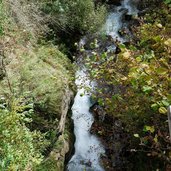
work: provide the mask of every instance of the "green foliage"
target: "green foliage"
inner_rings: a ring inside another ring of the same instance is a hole
[[[43,135],[39,132],[35,131],[31,132],[26,126],[26,123],[30,122],[30,119],[25,116],[24,110],[26,106],[19,105],[19,101],[16,100],[16,99],[12,99],[10,103],[9,107],[4,107],[8,104],[3,100],[1,104],[0,115],[0,170],[17,170],[21,171],[26,170],[30,168],[34,165],[35,165],[39,164],[42,160],[41,150],[43,149],[46,144],[46,142],[44,139]],[[3,99],[2,97],[1,100]]]
[[[169,20],[170,9],[165,7],[164,10],[159,10],[152,16],[149,15],[147,19],[148,23],[143,24],[139,27],[140,31],[136,35],[139,39],[138,45],[132,45],[128,47],[120,44],[121,52],[118,56],[114,54],[99,54],[96,50],[90,58],[88,62],[90,69],[92,78],[97,80],[100,88],[97,92],[96,96],[98,96],[100,105],[104,106],[107,113],[111,116],[120,118],[125,125],[125,129],[131,136],[130,148],[136,149],[138,151],[149,151],[143,153],[150,157],[159,158],[165,162],[171,160],[169,140],[167,136],[168,134],[167,112],[167,108],[171,102],[171,80],[170,73],[171,69],[170,64],[171,44],[170,39],[170,27],[169,23],[163,22]],[[154,16],[158,18],[154,22]],[[100,66],[96,64],[100,62]],[[146,156],[141,154],[144,158]],[[139,139],[139,142],[135,139]]]
[[[0,170],[22,171],[27,170],[31,170],[38,167],[36,166],[40,164],[44,164],[43,155],[47,155],[54,147],[54,142],[58,141],[58,124],[61,117],[62,109],[62,103],[66,94],[65,94],[73,85],[72,74],[74,73],[70,60],[62,53],[58,49],[58,47],[49,42],[41,42],[38,44],[28,31],[22,30],[15,24],[10,15],[9,17],[10,22],[6,23],[3,34],[0,41],[4,43],[3,49],[5,69],[7,74],[0,82],[0,95],[8,99],[8,103],[4,102],[0,103]],[[64,164],[64,158],[65,154],[60,155],[60,161],[55,160],[55,156],[49,163],[57,163]],[[54,167],[54,171],[57,167],[55,164],[51,167],[48,163],[46,168],[43,170],[48,170]],[[9,89],[9,83],[12,90]],[[65,147],[61,147],[61,151]]]
[[[7,66],[8,76],[15,95],[16,97],[20,97],[20,95],[24,95],[25,92],[30,92],[32,97],[34,98],[34,104],[36,109],[42,112],[47,116],[45,117],[51,119],[57,118],[59,119],[61,115],[62,98],[65,92],[65,90],[72,86],[72,66],[69,60],[65,55],[60,52],[57,48],[49,43],[49,45],[40,45],[33,49],[28,49],[23,51],[23,49],[17,49],[17,54],[20,58],[17,58],[17,68],[15,63],[11,63]],[[5,94],[7,96],[11,95],[10,94],[7,84],[7,80],[5,79],[1,81],[0,90],[1,88],[1,94]],[[16,68],[11,70],[10,68]]]
[[[171,0],[164,0],[164,3],[168,5],[170,8],[171,6]]]
[[[43,11],[48,14],[50,14],[53,19],[51,22],[56,25],[61,29],[66,30],[86,31],[90,32],[95,31],[101,25],[105,18],[106,10],[104,6],[97,6],[96,8],[93,0],[66,0],[56,0],[54,1],[43,1],[42,4]]]

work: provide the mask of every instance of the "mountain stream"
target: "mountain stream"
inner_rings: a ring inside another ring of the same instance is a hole
[[[92,105],[90,98],[91,98],[91,93],[86,89],[93,89],[95,85],[95,82],[89,80],[85,66],[83,65],[80,70],[76,71],[76,77],[77,93],[75,97],[73,106],[72,107],[72,117],[74,124],[74,132],[76,140],[74,145],[75,149],[74,154],[71,158],[67,166],[67,171],[104,171],[104,170],[100,163],[100,156],[106,154],[103,146],[99,140],[96,136],[90,133],[91,126],[94,121],[93,115],[91,114],[89,110]],[[101,31],[107,35],[111,36],[114,40],[118,40],[122,42],[126,41],[126,38],[120,36],[118,31],[122,28],[124,24],[122,19],[125,11],[127,15],[137,15],[137,10],[131,0],[123,0],[120,6],[113,6],[108,14],[106,22]],[[80,41],[84,42],[83,40]],[[106,47],[109,48],[111,47]]]

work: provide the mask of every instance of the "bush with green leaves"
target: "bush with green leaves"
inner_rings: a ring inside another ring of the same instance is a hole
[[[44,12],[50,15],[52,20],[50,22],[58,26],[58,29],[66,30],[70,31],[74,30],[79,31],[89,31],[87,32],[95,31],[103,22],[105,18],[106,14],[106,8],[103,6],[96,6],[95,8],[95,4],[93,0],[59,0],[51,1],[43,0],[41,5]]]
[[[0,170],[25,171],[23,170],[31,169],[33,165],[36,165],[40,163],[43,159],[42,153],[41,155],[42,150],[47,144],[44,138],[44,135],[37,131],[30,131],[26,124],[31,121],[26,115],[27,111],[23,112],[26,106],[22,106],[18,100],[14,99],[10,101],[10,103],[9,107],[6,106],[8,106],[6,102],[5,103],[3,98],[1,98],[1,100],[3,99],[3,103],[1,103],[0,108],[0,163]]]
[[[164,3],[168,5],[170,8],[171,6],[171,0],[164,0]]]

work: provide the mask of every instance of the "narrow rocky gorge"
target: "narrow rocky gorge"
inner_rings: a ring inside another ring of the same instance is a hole
[[[80,68],[76,75],[77,94],[75,98],[74,103],[72,107],[72,117],[74,124],[74,133],[76,138],[74,148],[75,146],[75,152],[68,164],[67,170],[72,171],[79,171],[83,170],[92,171],[102,171],[107,169],[103,167],[101,161],[102,156],[108,155],[104,153],[106,148],[107,148],[108,144],[104,148],[99,138],[94,135],[90,132],[93,122],[94,124],[94,119],[93,114],[90,112],[96,109],[90,110],[90,108],[93,104],[91,101],[91,91],[93,91],[94,87],[98,88],[98,84],[96,84],[96,80],[92,81],[87,77],[88,73],[87,69],[84,64],[85,60],[83,58],[91,58],[91,49],[85,49],[90,46],[91,41],[86,36],[80,41],[79,46],[85,48],[84,55],[82,56],[78,56],[78,60],[77,64]],[[136,3],[128,0],[120,1],[120,4],[116,6],[116,5],[112,6],[109,12],[104,25],[98,34],[104,34],[110,38],[114,42],[118,42],[122,43],[130,41],[128,38],[131,33],[128,27],[128,23],[125,19],[125,15],[133,16],[137,16],[138,12],[136,7]],[[106,49],[108,52],[113,50],[116,54],[117,44],[111,43],[107,39],[106,43],[102,41],[97,37],[96,39],[98,48],[101,45],[99,43],[107,45],[102,48],[98,49],[102,52]],[[120,31],[124,29],[127,30],[127,37],[120,35]],[[119,156],[118,150],[122,150],[117,147],[118,151],[112,151],[118,154],[112,154],[115,156]],[[115,166],[115,164],[119,161],[115,161],[117,162],[113,165],[113,169]],[[93,132],[96,134],[96,131]],[[118,138],[117,144],[119,140]],[[112,133],[115,134],[115,132]]]
[[[168,125],[167,109],[171,103],[170,65],[171,43],[170,37],[171,33],[171,0],[81,0],[29,0],[1,0],[0,5],[0,170],[23,171],[84,171],[150,171],[154,170],[161,171],[168,171],[171,167],[171,148]]]

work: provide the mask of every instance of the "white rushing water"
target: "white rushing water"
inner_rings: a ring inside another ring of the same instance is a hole
[[[129,9],[128,10],[128,14],[131,15],[135,15],[135,17],[138,13],[138,10],[136,4],[140,1],[138,0],[125,0],[121,2],[123,3],[122,4],[123,8]]]
[[[87,87],[92,89],[94,85],[89,80],[86,75],[86,72],[83,68],[82,70],[77,72],[76,75],[76,83],[78,90],[77,94],[75,98],[74,103],[72,107],[72,118],[74,121],[74,132],[76,137],[75,146],[75,153],[73,157],[71,159],[68,165],[68,170],[71,171],[103,171],[103,170],[99,163],[99,159],[100,155],[104,153],[104,150],[97,138],[89,132],[92,124],[94,121],[92,114],[88,111],[91,106],[90,97],[91,95],[86,91]]]
[[[121,6],[115,6],[111,12],[109,12],[108,17],[107,16],[106,22],[103,28],[102,27],[102,32],[103,32],[108,35],[109,35],[115,40],[117,39],[118,41],[123,42],[125,41],[125,38],[121,37],[118,32],[122,27],[123,25],[122,20],[123,15],[125,12],[129,15],[133,15],[136,16],[138,12],[137,7],[136,9],[135,1],[139,1],[138,0],[134,0],[134,2],[133,4],[133,0],[124,0],[123,2],[122,0]]]
[[[107,18],[106,21],[106,22],[103,28],[102,27],[102,32],[105,32],[105,34],[109,35],[114,39],[118,39],[116,40],[122,41],[123,39],[119,36],[118,31],[122,28],[122,24],[121,20],[122,20],[123,11],[121,10],[122,8],[122,6],[117,6],[119,7],[115,7],[114,11],[113,9],[112,12],[109,13]]]
[[[74,146],[75,148],[75,152],[68,164],[67,169],[69,171],[104,171],[104,170],[101,166],[99,160],[101,155],[105,152],[103,147],[100,142],[96,136],[91,134],[90,131],[92,124],[94,121],[93,115],[89,112],[89,110],[92,105],[90,101],[91,93],[85,90],[87,90],[87,88],[93,89],[94,87],[93,83],[89,80],[87,76],[86,70],[87,69],[83,68],[81,70],[77,71],[76,76],[77,94],[74,100],[74,103],[72,107],[72,118],[74,122],[74,132],[76,139]],[[135,12],[134,7],[130,6],[130,1],[128,0],[124,0],[121,6],[117,6],[112,10],[114,11],[110,12],[106,20],[106,23],[102,29],[105,34],[108,35],[112,36],[112,38],[116,40],[117,39],[122,42],[125,40],[119,36],[118,32],[122,27],[122,17],[125,10],[126,10],[131,14],[135,14]]]

